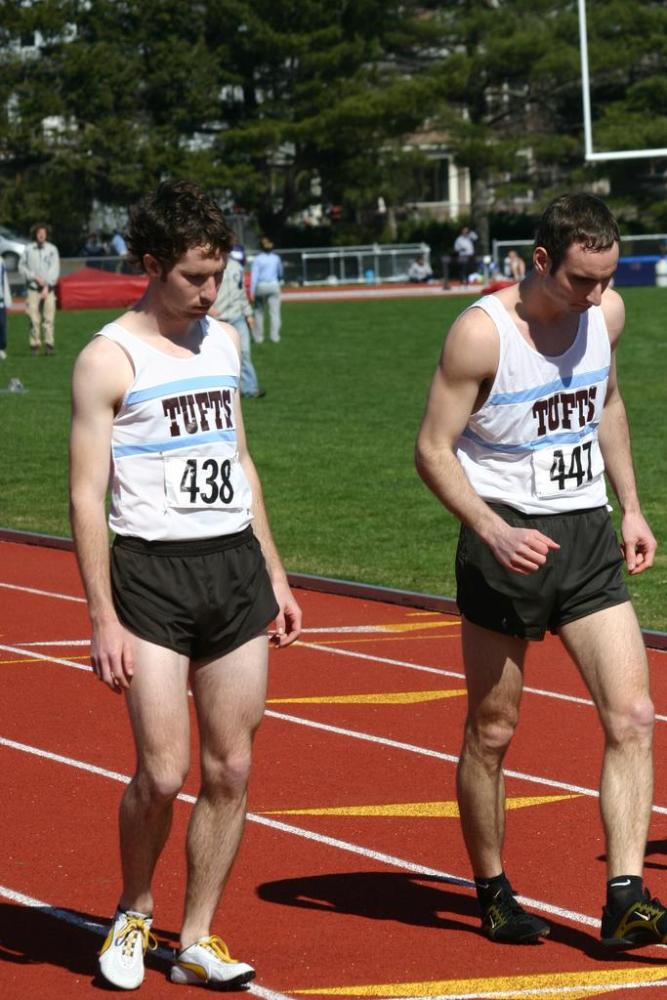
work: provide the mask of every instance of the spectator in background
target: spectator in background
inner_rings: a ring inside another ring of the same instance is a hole
[[[408,278],[410,282],[417,283],[421,283],[428,282],[431,278],[433,274],[431,266],[425,259],[424,255],[418,255],[411,264],[408,270]]]
[[[454,251],[458,258],[460,278],[463,283],[467,285],[469,281],[470,274],[475,270],[475,244],[477,240],[477,234],[465,225],[461,230],[459,235],[454,242]]]
[[[110,250],[113,255],[121,257],[127,256],[128,250],[126,242],[119,229],[116,228],[113,233],[110,242]]]
[[[273,249],[274,244],[268,236],[262,236],[260,240],[260,252],[253,261],[251,269],[251,297],[254,307],[254,326],[252,333],[255,343],[262,343],[264,339],[264,308],[268,305],[270,331],[269,335],[272,342],[280,342],[281,316],[281,284],[283,277],[283,267],[281,258]]]
[[[35,356],[40,353],[43,329],[44,348],[46,355],[51,355],[55,352],[54,335],[54,326],[56,306],[55,289],[60,273],[60,262],[58,248],[48,241],[49,230],[47,225],[41,222],[34,225],[31,230],[32,242],[28,244],[19,262],[19,271],[27,284],[27,312],[30,322],[30,352]]]
[[[7,310],[12,304],[12,299],[7,270],[1,256],[0,259],[0,360],[5,360],[7,356],[6,351],[6,336]]]
[[[93,232],[88,235],[86,242],[81,251],[81,256],[94,258],[95,257],[101,257],[106,255],[106,249],[102,242],[98,233],[97,232]]]
[[[128,253],[128,248],[124,237],[118,228],[115,228],[109,242],[109,255],[119,258],[115,267],[116,272],[125,274],[128,270],[132,270],[127,261]]]
[[[516,250],[509,250],[507,257],[507,265],[509,273],[507,276],[516,281],[521,281],[525,277],[526,271],[526,267],[525,263]]]
[[[243,246],[236,244],[230,252],[215,302],[210,312],[213,317],[229,323],[239,332],[241,350],[240,389],[242,397],[263,397],[266,393],[259,386],[256,372],[251,357],[250,331],[254,324],[253,309],[247,297],[244,285],[244,275],[245,253]]]

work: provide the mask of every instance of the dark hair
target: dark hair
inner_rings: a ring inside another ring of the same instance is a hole
[[[595,196],[586,193],[564,194],[550,203],[539,222],[535,238],[535,246],[544,247],[549,254],[552,274],[557,270],[570,246],[578,244],[591,251],[600,251],[607,250],[620,240],[618,226],[612,214],[604,202]]]
[[[44,229],[48,239],[50,233],[49,226],[44,222],[38,222],[33,224],[30,230],[30,234],[33,241],[36,237],[37,232],[41,229]]]
[[[206,247],[211,257],[218,251],[228,253],[235,238],[218,204],[195,183],[187,181],[165,181],[130,210],[128,233],[128,250],[135,261],[143,270],[143,256],[149,253],[159,261],[165,272],[169,271],[183,254],[193,247]]]

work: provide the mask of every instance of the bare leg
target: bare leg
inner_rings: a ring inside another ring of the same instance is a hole
[[[462,624],[463,648],[468,694],[468,712],[457,774],[457,790],[462,829],[474,875],[481,877],[499,876],[503,868],[501,854],[504,835],[505,797],[502,763],[516,726],[523,681],[522,671],[527,642],[476,626],[464,619]]]
[[[596,613],[563,626],[560,631],[563,641],[576,662],[596,704],[605,733],[605,747],[600,790],[600,806],[607,844],[608,879],[620,875],[642,875],[653,791],[652,738],[654,715],[649,692],[647,659],[640,631],[632,605],[628,602]]]
[[[253,737],[263,715],[266,692],[268,645],[266,636],[260,636],[224,657],[196,667],[193,671],[192,686],[196,704],[200,731],[202,770],[202,784],[190,821],[187,844],[188,874],[184,916],[180,947],[185,948],[211,933],[211,926],[219,900],[238,850],[245,819],[247,786],[250,770]]]
[[[119,818],[123,887],[120,903],[122,908],[153,914],[151,882],[154,869],[168,835],[171,824],[173,801],[181,788],[189,767],[189,736],[190,732],[187,690],[188,658],[137,638],[135,642],[135,674],[126,697],[137,751],[137,767],[136,772],[122,799]]]

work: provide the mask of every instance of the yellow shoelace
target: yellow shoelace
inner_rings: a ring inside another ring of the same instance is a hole
[[[150,931],[144,919],[140,917],[127,914],[125,917],[125,921],[118,935],[118,941],[123,943],[123,953],[128,956],[134,944],[134,937],[137,933],[141,936],[144,953],[147,949],[155,950],[158,946],[158,941]]]
[[[211,951],[216,957],[222,961],[234,964],[237,960],[231,957],[228,947],[222,938],[215,935],[196,943],[206,948]]]

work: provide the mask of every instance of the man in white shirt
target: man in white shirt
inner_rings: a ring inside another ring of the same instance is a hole
[[[60,263],[58,249],[54,244],[48,241],[49,230],[47,224],[39,222],[33,226],[31,232],[33,240],[26,248],[19,262],[19,271],[27,283],[27,312],[30,322],[30,350],[33,355],[39,355],[42,343],[42,329],[45,355],[51,355],[55,352],[54,333],[54,326],[56,307],[55,289],[60,275]]]

